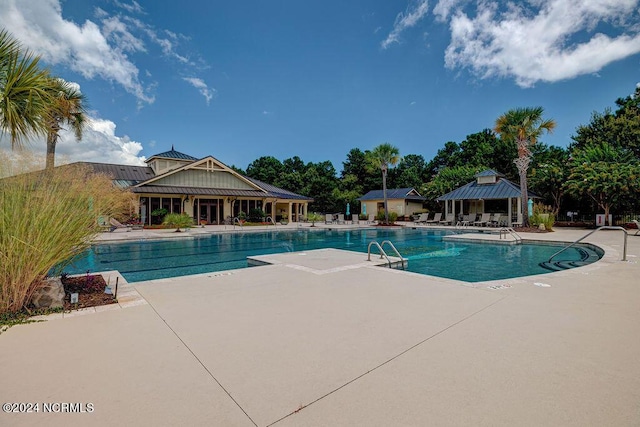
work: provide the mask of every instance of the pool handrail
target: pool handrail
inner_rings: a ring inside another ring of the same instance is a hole
[[[506,234],[509,233],[514,239],[516,243],[522,243],[522,238],[513,228],[509,227],[504,227],[499,230],[500,235],[499,236],[502,241],[502,238],[503,232],[506,240]]]
[[[627,243],[627,238],[628,234],[627,230],[622,227],[618,226],[601,226],[590,232],[584,236],[578,239],[562,249],[551,256],[547,262],[551,262],[552,259],[559,254],[572,247],[586,238],[590,236],[598,231],[603,230],[620,230],[624,232],[623,249],[623,254],[622,261],[626,261]]]
[[[401,265],[404,270],[407,259],[403,258],[393,244],[390,241],[386,240],[380,244],[376,241],[371,241],[368,246],[368,261],[372,260],[371,259],[371,246],[377,247],[380,252],[380,258],[385,258],[389,264],[389,268],[392,268],[392,264],[391,260],[387,254],[382,247],[386,244],[385,243],[389,244],[398,256],[400,260]]]

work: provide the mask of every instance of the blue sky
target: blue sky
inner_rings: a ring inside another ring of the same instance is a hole
[[[558,121],[555,134],[541,138],[544,143],[566,146],[578,125],[588,123],[591,113],[613,106],[616,98],[631,94],[640,80],[640,0],[539,0],[523,2],[448,0],[253,1],[79,0],[0,0],[0,25],[14,34],[25,46],[42,56],[43,63],[61,78],[77,83],[89,101],[91,124],[80,144],[67,134],[58,145],[59,163],[79,160],[135,164],[149,156],[172,148],[200,158],[210,154],[227,164],[244,168],[259,156],[272,155],[282,160],[297,155],[306,162],[330,160],[339,172],[350,148],[370,149],[385,141],[396,145],[402,154],[421,154],[428,160],[448,141],[462,142],[466,135],[492,127],[497,117],[512,107],[543,106],[547,117]],[[44,151],[44,141],[34,141],[32,147]],[[5,137],[0,147],[9,149]]]

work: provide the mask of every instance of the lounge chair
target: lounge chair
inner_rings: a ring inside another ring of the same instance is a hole
[[[367,223],[372,223],[376,222],[375,215],[373,214],[369,214],[368,218]]]
[[[426,223],[428,219],[428,213],[421,213],[418,217],[414,222],[415,224]]]
[[[352,214],[352,224],[359,224],[359,215],[357,214]]]
[[[464,215],[461,220],[459,220],[456,224],[456,226],[460,226],[465,227],[469,226],[471,224],[472,220],[471,221],[472,214],[467,214],[469,215]],[[474,215],[474,219],[475,221],[475,217]]]
[[[632,220],[631,222],[635,224],[637,229],[636,233],[633,235],[635,236],[639,235],[640,231],[640,222],[636,220]]]
[[[454,214],[452,213],[447,215],[445,219],[438,222],[438,224],[445,225],[453,225],[454,218]]]
[[[483,213],[480,219],[476,221],[473,222],[474,226],[487,226],[490,220],[491,216],[491,214],[489,213]]]
[[[340,224],[345,224],[344,215],[345,214],[338,214],[337,217],[337,223]]]
[[[435,213],[433,219],[425,221],[426,226],[427,225],[432,224],[437,224],[440,222],[442,215],[441,211],[437,213]]]
[[[110,232],[112,232],[118,229],[124,228],[128,232],[130,232],[132,228],[131,226],[125,225],[113,218],[110,218],[109,223],[110,221],[111,227]]]
[[[333,219],[333,214],[326,214],[325,217],[325,224],[332,224],[334,222]]]

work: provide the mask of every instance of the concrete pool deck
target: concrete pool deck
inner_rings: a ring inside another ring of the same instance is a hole
[[[0,414],[0,425],[111,425],[294,426],[498,425],[631,426],[640,422],[640,236],[628,236],[627,261],[622,262],[622,232],[602,231],[586,240],[605,249],[605,257],[593,265],[556,273],[473,284],[366,265],[355,267],[338,252],[339,267],[326,251],[316,258],[311,250],[300,264],[290,257],[275,265],[130,284],[147,304],[12,327],[0,335],[0,401],[5,402],[40,402],[41,413]],[[42,413],[42,403],[93,403],[92,413]],[[522,235],[535,240],[574,241],[588,231],[559,229],[556,233]],[[138,236],[122,231],[104,234]]]

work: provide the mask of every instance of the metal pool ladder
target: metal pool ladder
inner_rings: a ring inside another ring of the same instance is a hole
[[[407,259],[401,256],[399,252],[392,242],[388,240],[384,240],[380,245],[377,241],[370,242],[368,246],[368,261],[372,260],[371,259],[371,247],[373,246],[377,247],[380,253],[380,258],[385,258],[389,264],[389,268],[393,268],[391,260],[383,248],[386,244],[390,246],[392,250],[395,254],[400,260],[400,264],[403,270],[406,269]]]
[[[500,229],[500,238],[501,240],[504,233],[505,238],[506,240],[506,235],[509,234],[515,239],[516,244],[522,244],[522,239],[521,237],[513,228],[509,227],[505,227]]]

